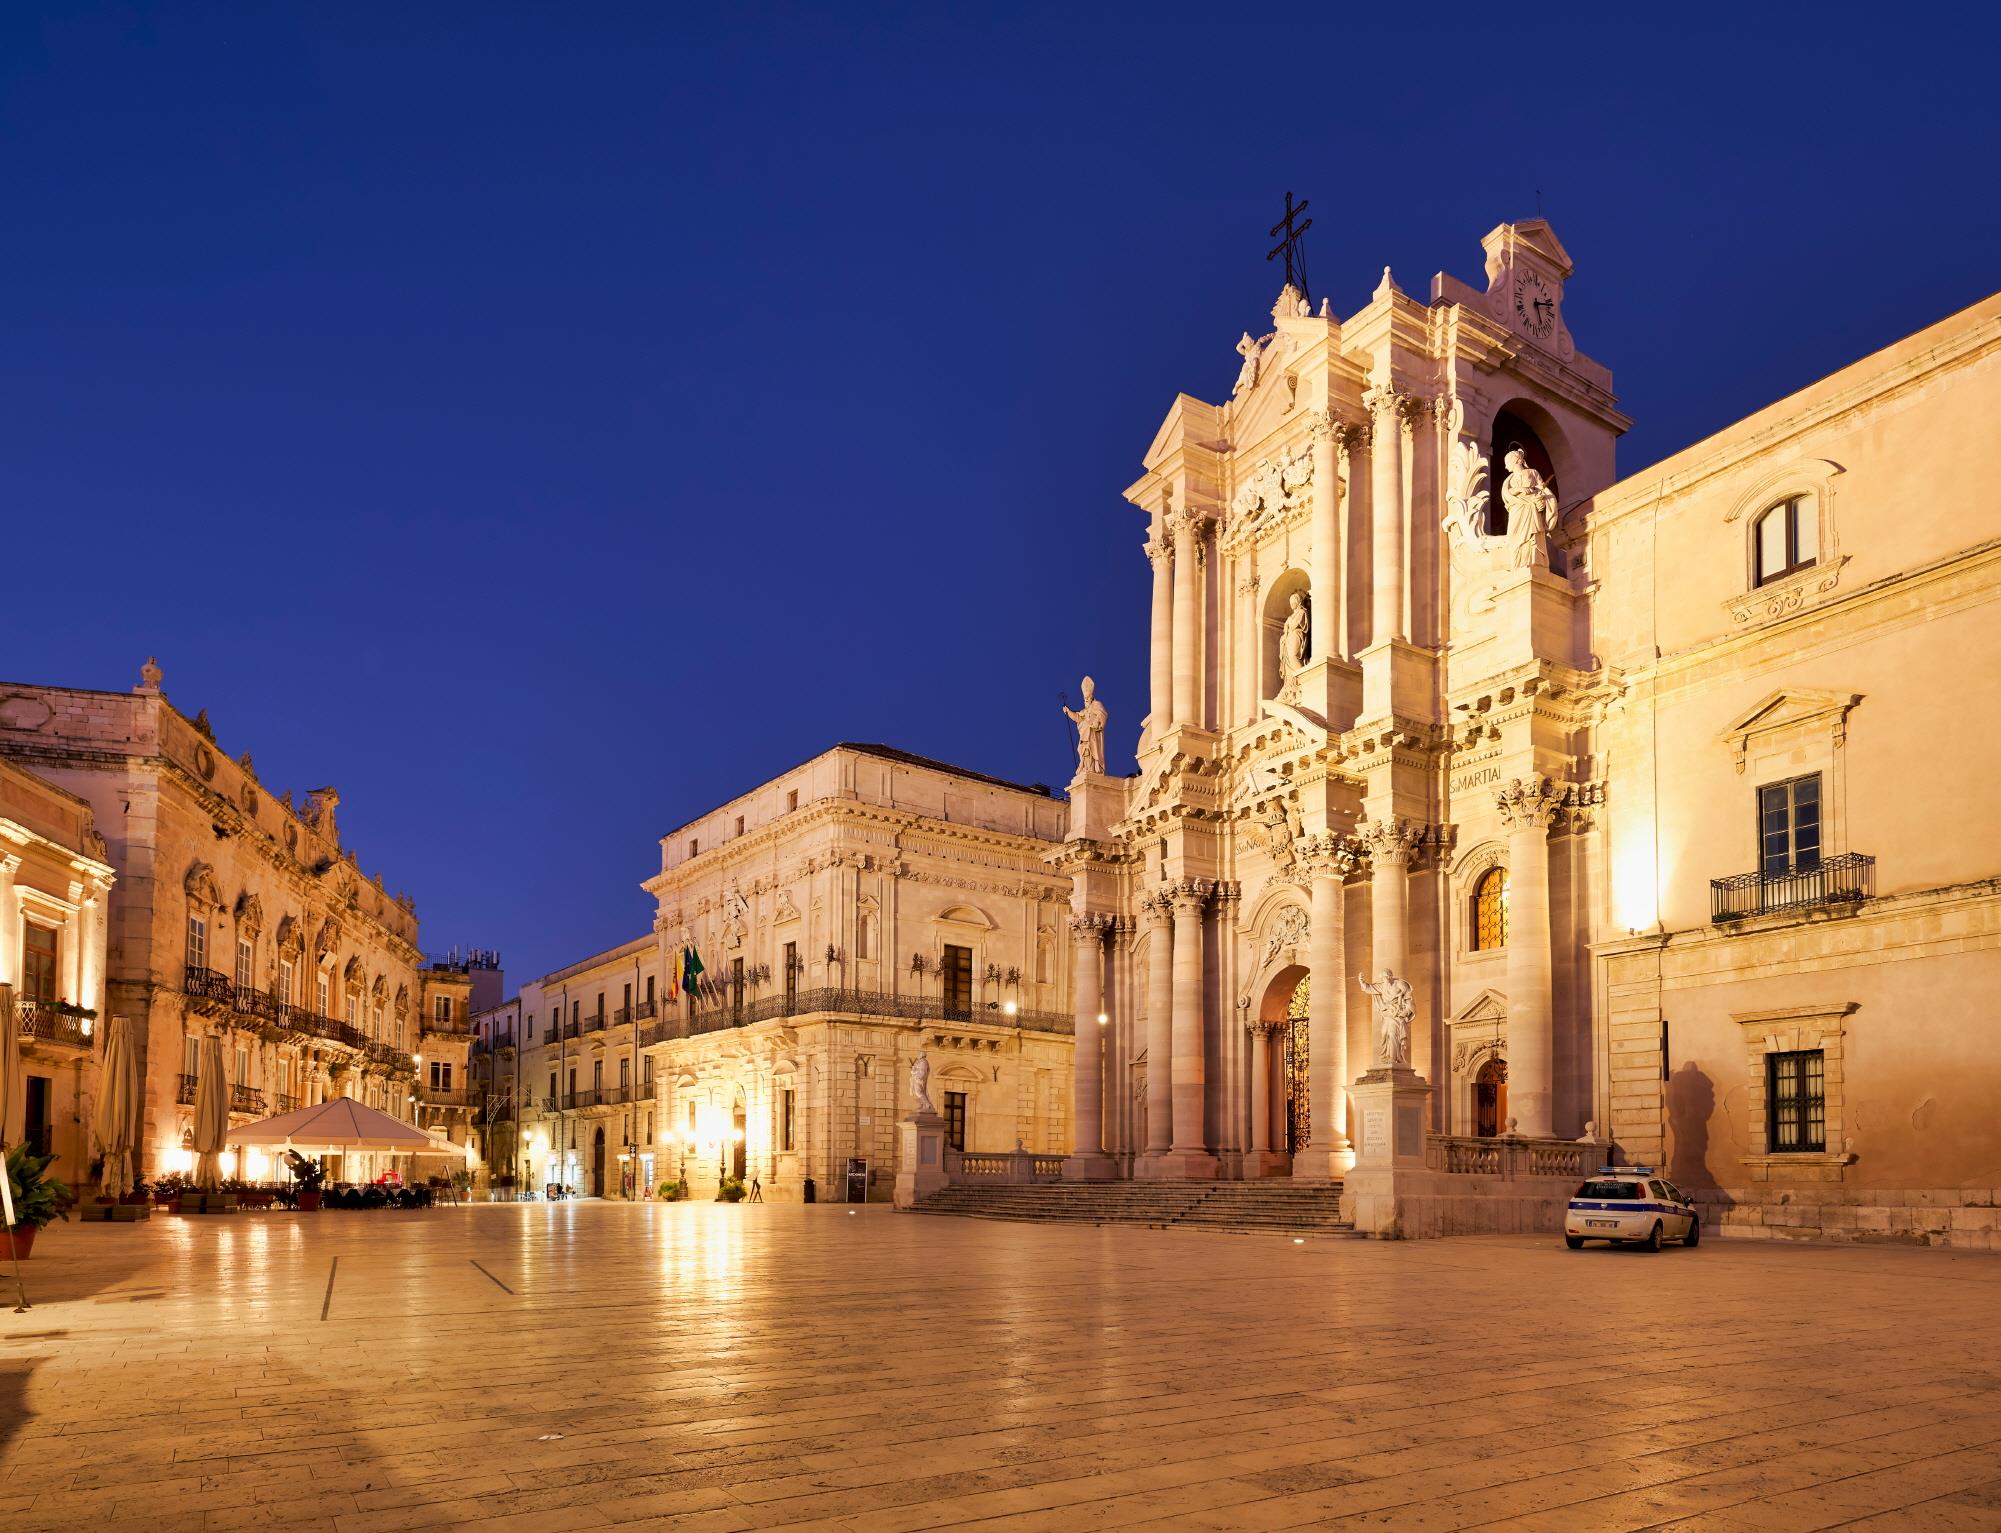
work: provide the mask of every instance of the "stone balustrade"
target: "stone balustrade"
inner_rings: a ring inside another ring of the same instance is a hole
[[[1579,1181],[1601,1165],[1609,1147],[1600,1141],[1577,1141],[1517,1136],[1457,1136],[1431,1135],[1426,1138],[1426,1169],[1447,1174],[1489,1176],[1507,1180],[1553,1177]]]
[[[1021,1185],[1061,1182],[1064,1159],[1062,1155],[1019,1151],[995,1153],[953,1151],[948,1149],[944,1158],[944,1167],[949,1184]]]

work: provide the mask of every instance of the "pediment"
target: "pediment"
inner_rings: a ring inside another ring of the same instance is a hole
[[[1718,739],[1732,750],[1738,772],[1743,772],[1752,742],[1759,738],[1792,729],[1829,732],[1836,747],[1845,744],[1846,716],[1863,700],[1861,694],[1841,693],[1803,688],[1788,688],[1772,693],[1730,722],[1719,734]]]
[[[1175,398],[1141,460],[1150,470],[1179,448],[1192,442],[1205,443],[1217,437],[1214,406],[1185,393],[1179,393]]]
[[[977,907],[970,904],[958,904],[949,907],[931,919],[936,923],[963,925],[985,930],[994,930],[997,924]]]
[[[1454,1024],[1477,1023],[1505,1023],[1507,1015],[1507,1002],[1505,996],[1489,987],[1483,990],[1452,1018]]]

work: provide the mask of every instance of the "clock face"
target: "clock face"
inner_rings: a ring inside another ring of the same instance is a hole
[[[1529,272],[1517,277],[1514,289],[1514,306],[1518,321],[1525,332],[1535,339],[1546,339],[1554,332],[1556,307],[1554,296],[1540,274]]]

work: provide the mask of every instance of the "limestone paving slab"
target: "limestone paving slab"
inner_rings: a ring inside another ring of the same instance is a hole
[[[2001,1528],[2001,1256],[1953,1251],[1712,1243],[1690,1252],[1568,1251],[1552,1236],[1407,1244],[908,1217],[880,1208],[578,1203],[54,1226],[25,1268],[33,1310],[0,1314],[0,1509],[13,1533],[63,1529],[399,1533],[627,1527],[750,1530],[1458,1528]]]

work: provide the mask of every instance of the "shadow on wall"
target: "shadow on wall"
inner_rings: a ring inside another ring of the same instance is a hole
[[[1715,1190],[1719,1185],[1707,1165],[1711,1120],[1716,1108],[1715,1084],[1690,1061],[1672,1075],[1665,1092],[1671,1147],[1668,1177],[1685,1190]]]

